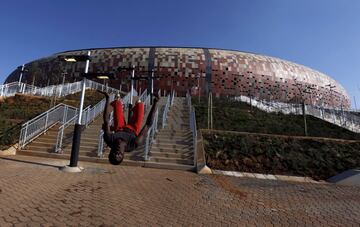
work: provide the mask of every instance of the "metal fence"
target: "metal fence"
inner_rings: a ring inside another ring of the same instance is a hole
[[[54,107],[32,119],[23,124],[20,132],[19,145],[20,148],[24,148],[24,146],[45,132],[56,123],[62,123],[67,121],[75,116],[77,112],[76,108],[63,104],[59,104]]]
[[[354,132],[360,133],[360,117],[359,112],[343,110],[344,109],[330,109],[319,106],[305,105],[305,114],[313,116],[347,129]],[[264,111],[269,112],[280,112],[284,114],[288,114],[303,115],[302,104],[295,104],[276,102],[271,102],[263,100],[258,100],[244,96],[233,97],[235,100],[244,102],[250,105],[258,108]]]
[[[82,80],[84,81],[77,81],[79,82],[61,84],[57,85],[53,85],[45,87],[40,87],[34,86],[24,83],[14,82],[2,85],[0,85],[0,96],[5,97],[14,96],[16,93],[27,94],[38,96],[55,96],[60,97],[76,93],[81,91],[82,87],[82,83],[85,81],[86,89],[90,89],[106,91],[109,93],[121,93],[121,91],[104,85],[87,79]]]

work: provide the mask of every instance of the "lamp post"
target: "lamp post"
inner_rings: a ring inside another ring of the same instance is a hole
[[[200,93],[201,95],[200,90],[200,82],[201,74],[194,77],[197,79],[197,85],[198,99],[198,103],[200,106]]]
[[[17,68],[20,69],[20,74],[18,82],[19,90],[20,94],[21,93],[25,91],[25,87],[22,87],[21,84],[22,83],[21,80],[22,82],[23,73],[29,71],[25,69],[25,65],[23,63],[22,65]]]
[[[151,97],[150,100],[151,105],[153,104],[153,100],[154,84],[154,79],[159,78],[161,77],[154,76],[154,70],[150,70],[152,71],[140,71],[138,72],[149,73],[147,76],[134,76],[132,77],[132,81],[139,80],[147,80],[149,84],[150,88],[148,91],[148,95],[149,93]]]
[[[305,102],[304,93],[310,94],[310,102],[313,102],[311,101],[311,97],[312,93],[311,90],[314,90],[313,86],[309,85],[305,85],[305,88],[302,88],[303,85],[302,84],[297,82],[296,79],[294,79],[295,83],[293,85],[297,87],[299,91],[301,99],[302,109],[303,116],[304,120],[304,132],[305,136],[308,136],[308,131],[306,115],[306,107]]]
[[[23,74],[25,65],[23,63],[22,66],[17,67],[21,70],[20,72],[19,81],[18,82],[19,86],[20,86]]]
[[[135,69],[135,68],[134,64],[132,67],[120,67],[116,70],[120,72],[123,71],[131,71],[131,79],[130,84],[131,82],[130,93],[130,101],[128,107],[128,120],[129,122],[131,117],[131,113],[130,109],[132,108],[133,102],[134,86]],[[120,89],[121,91],[121,88]]]
[[[72,146],[69,166],[66,166],[63,170],[71,172],[78,172],[82,170],[77,166],[80,146],[81,133],[82,125],[82,117],[84,100],[86,87],[86,79],[84,78],[83,77],[82,84],[81,98],[80,100],[79,115],[77,123],[75,125],[74,129]],[[78,55],[58,56],[61,61],[71,62],[75,63],[76,62],[85,61],[86,63],[85,68],[85,72],[83,73],[87,74],[88,72],[91,52],[89,50],[87,54],[88,55]]]

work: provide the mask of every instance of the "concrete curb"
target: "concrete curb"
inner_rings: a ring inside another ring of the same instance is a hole
[[[16,152],[19,147],[19,144],[17,143],[13,145],[8,148],[9,149],[4,150],[0,150],[0,155],[16,155]]]
[[[297,182],[312,183],[321,184],[325,184],[328,182],[322,181],[316,181],[309,177],[301,177],[295,176],[281,175],[265,174],[255,173],[243,172],[231,171],[215,170],[211,170],[212,174],[217,175],[221,175],[237,177],[255,178],[258,179],[276,180],[287,181]]]

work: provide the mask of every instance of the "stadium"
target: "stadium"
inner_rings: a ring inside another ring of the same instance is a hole
[[[262,100],[290,103],[304,103],[323,107],[349,109],[351,104],[349,95],[339,83],[325,74],[301,65],[273,57],[240,51],[208,48],[160,47],[119,47],[117,48],[98,48],[66,51],[25,64],[26,71],[22,77],[22,82],[39,86],[43,86],[81,80],[81,74],[85,67],[84,63],[69,64],[59,61],[57,56],[68,55],[84,55],[91,50],[91,59],[89,72],[106,73],[114,73],[118,79],[107,81],[108,85],[126,91],[130,90],[129,79],[130,72],[119,71],[119,67],[126,67],[135,66],[135,76],[150,76],[153,70],[155,78],[154,89],[161,89],[164,93],[174,90],[180,95],[185,95],[188,90],[194,95],[205,96],[211,92],[216,97],[224,96],[229,97],[242,95]],[[5,83],[19,80],[21,69],[17,69],[8,76]],[[146,80],[138,80],[136,84],[136,90],[142,90],[148,88],[149,84]]]

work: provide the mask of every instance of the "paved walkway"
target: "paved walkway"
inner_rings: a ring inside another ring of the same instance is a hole
[[[230,177],[226,176],[211,176],[199,175],[189,172],[152,169],[138,167],[114,166],[103,164],[81,163],[86,169],[83,173],[75,174],[61,172],[56,168],[68,162],[57,160],[18,156],[8,157],[19,161],[7,160],[0,156],[0,226],[27,226],[135,226],[303,226],[360,226],[360,188],[327,184],[317,184]]]

